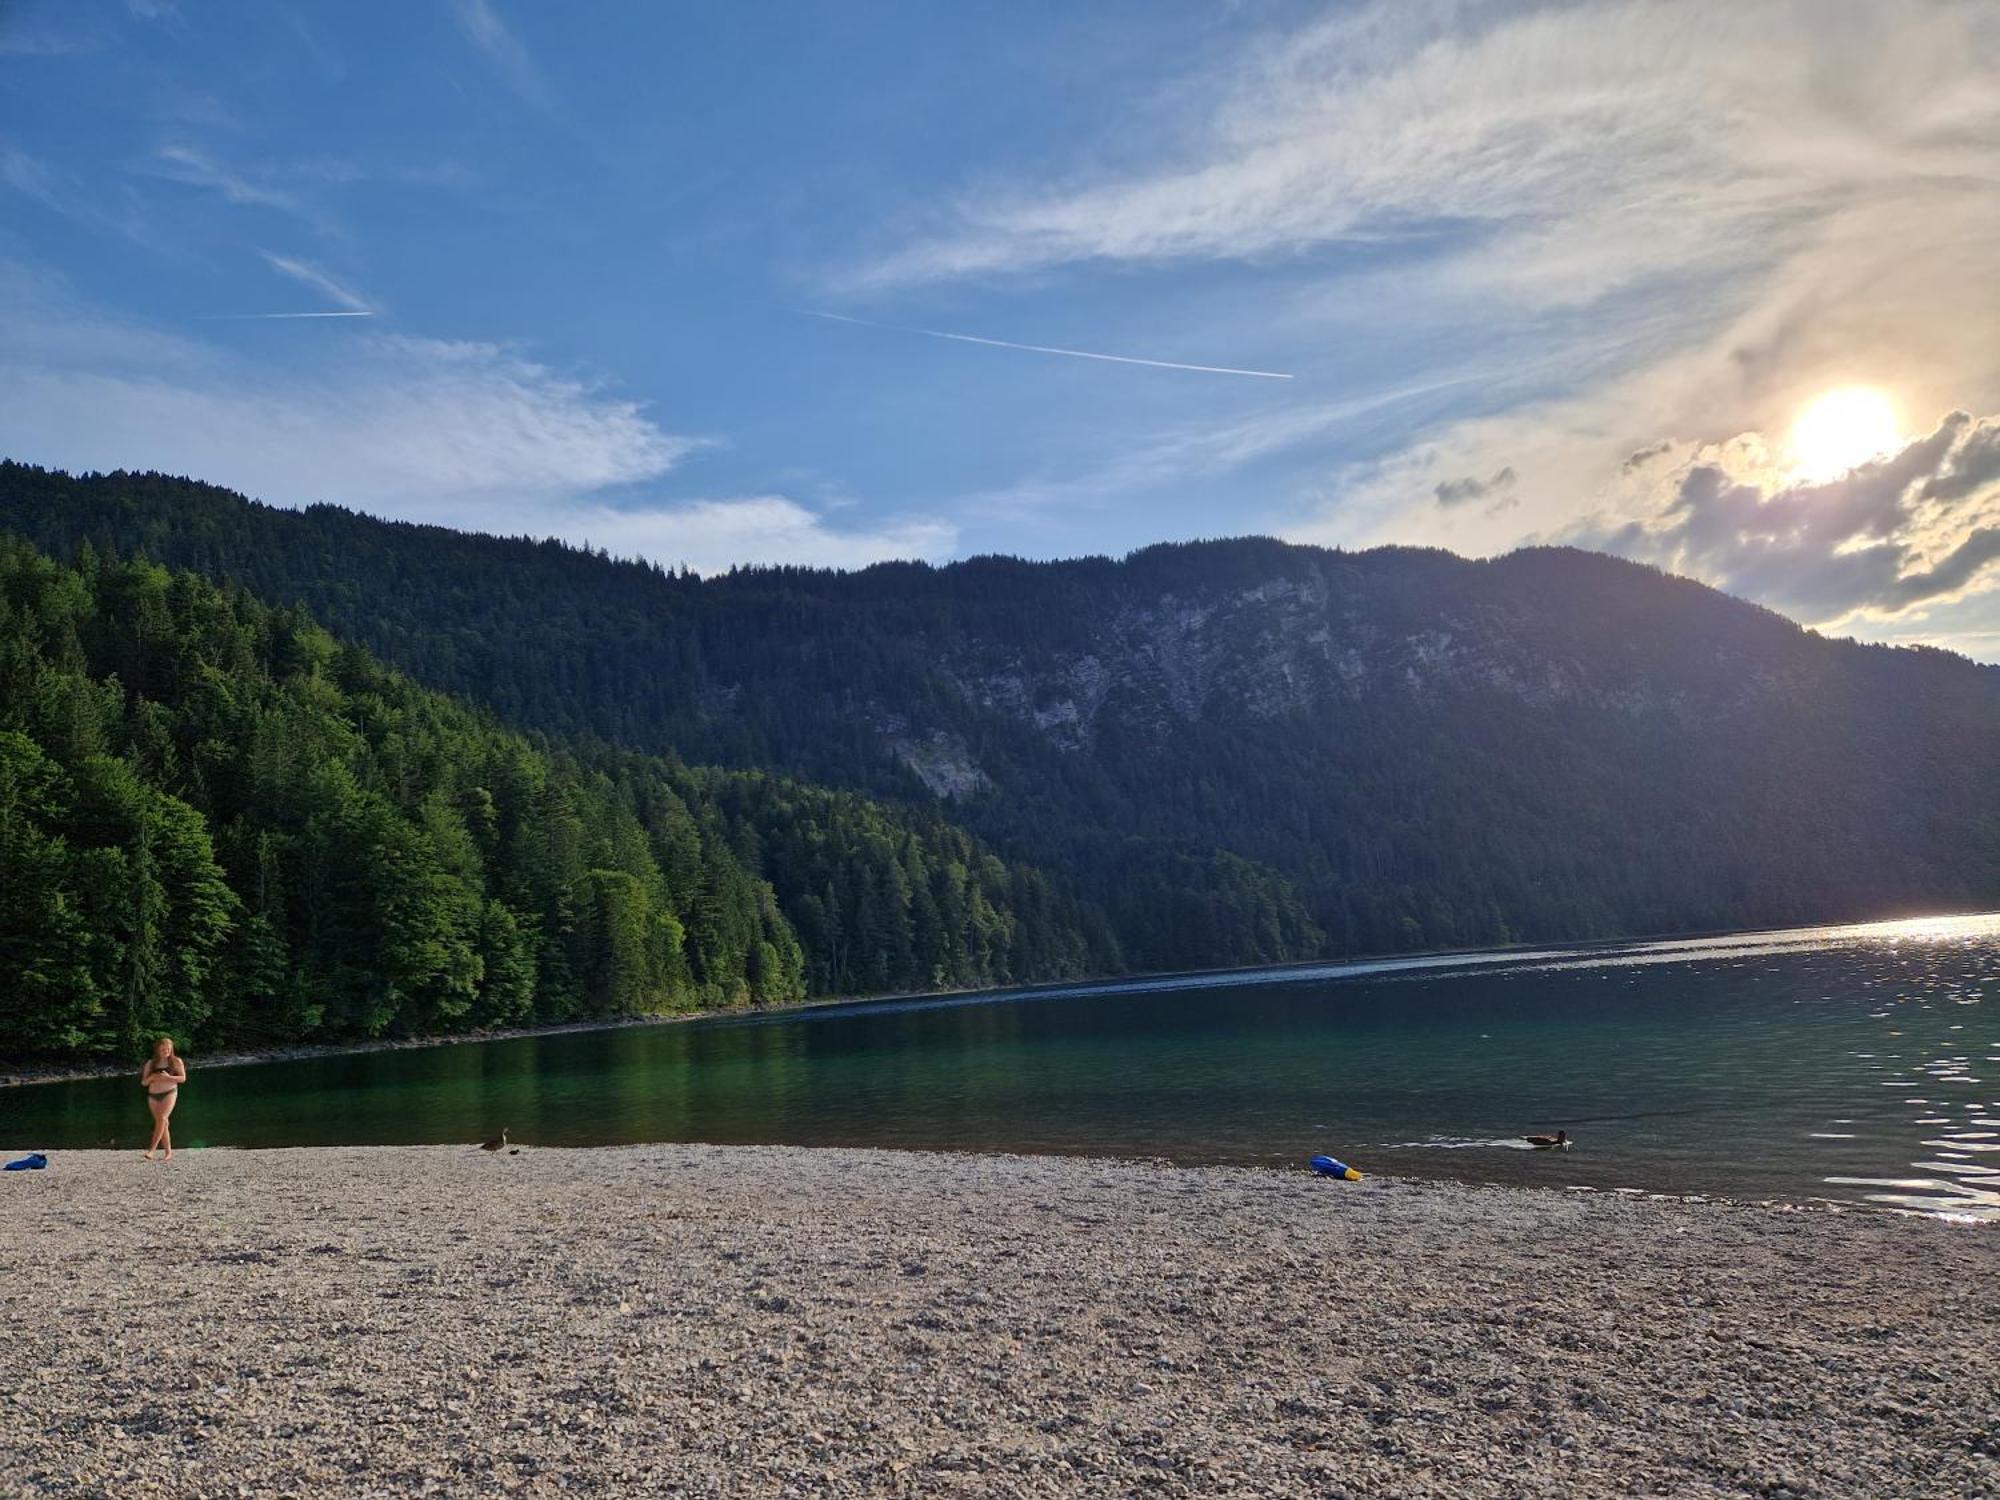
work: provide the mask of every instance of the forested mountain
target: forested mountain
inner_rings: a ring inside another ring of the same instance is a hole
[[[195,1049],[674,1011],[843,991],[1043,979],[1116,964],[1102,931],[1035,871],[1006,863],[939,819],[759,774],[691,771],[674,760],[596,746],[570,752],[502,728],[339,643],[296,608],[269,609],[234,586],[84,550],[69,568],[17,540],[0,538],[0,1033],[13,1054],[121,1054],[163,1029]]]
[[[733,767],[759,767],[931,806],[1012,858],[1049,870],[1107,918],[1124,964],[1144,969],[1442,945],[1730,927],[2000,903],[2000,672],[1946,654],[1834,642],[1702,586],[1597,554],[1539,548],[1484,562],[1398,548],[1354,554],[1254,540],[1154,547],[1121,560],[884,565],[855,573],[757,568],[707,580],[560,545],[381,522],[327,505],[285,512],[184,480],[124,474],[78,478],[0,466],[0,523],[63,553],[84,541],[233,579],[270,600],[299,604],[427,683],[485,702],[510,723]]]

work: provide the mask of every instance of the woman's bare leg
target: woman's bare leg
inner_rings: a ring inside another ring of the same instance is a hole
[[[155,1152],[168,1135],[168,1109],[162,1107],[161,1102],[155,1099],[149,1098],[148,1105],[155,1121],[152,1136],[144,1156],[145,1160],[153,1160]]]
[[[164,1160],[171,1160],[173,1153],[170,1125],[170,1117],[177,1102],[177,1093],[167,1096],[160,1117],[160,1128],[164,1149]]]

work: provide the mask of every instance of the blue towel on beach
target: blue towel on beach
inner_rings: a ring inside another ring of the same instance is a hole
[[[7,1163],[0,1170],[9,1171],[40,1170],[46,1168],[48,1164],[46,1154],[34,1153]]]

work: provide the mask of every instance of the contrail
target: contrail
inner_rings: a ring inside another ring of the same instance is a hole
[[[375,316],[372,310],[341,310],[330,311],[276,312],[209,315],[206,320],[274,320],[340,318],[362,318]]]
[[[1051,346],[1044,346],[911,326],[887,324],[830,312],[807,310],[807,316],[859,326],[979,345],[1084,359],[1173,370],[1275,380],[1290,380],[1295,377],[1289,373],[1166,361]]]

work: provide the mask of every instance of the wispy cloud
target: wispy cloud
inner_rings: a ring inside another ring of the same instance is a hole
[[[460,30],[503,80],[521,99],[539,109],[548,110],[553,107],[553,94],[532,54],[500,16],[489,0],[453,0],[453,13]]]
[[[97,31],[71,33],[21,28],[13,19],[9,7],[0,4],[0,57],[51,57],[68,56],[95,51],[103,45],[104,37]]]
[[[1962,170],[1976,162],[1976,128],[1992,114],[1992,87],[1979,58],[1994,40],[1971,6],[1922,0],[1889,11],[1854,0],[1737,5],[1708,0],[1673,6],[1630,1],[1544,8],[1402,0],[1348,9],[1291,35],[1262,42],[1207,83],[1213,113],[1172,155],[1141,171],[1052,193],[981,193],[955,206],[956,226],[885,258],[873,271],[885,280],[1015,272],[1071,262],[1251,259],[1357,240],[1419,242],[1445,231],[1483,230],[1490,238],[1460,264],[1515,293],[1575,303],[1642,276],[1741,258],[1758,238],[1791,235],[1839,204],[1906,180],[1912,166]]]
[[[265,208],[304,219],[317,217],[296,194],[227,166],[199,147],[184,143],[168,143],[156,149],[153,168],[154,174],[175,182],[216,193],[231,204]]]
[[[377,514],[510,535],[552,536],[708,572],[753,562],[851,567],[891,558],[941,558],[954,549],[958,532],[951,522],[922,514],[854,521],[780,493],[644,502],[632,490],[665,480],[706,440],[665,430],[637,403],[492,344],[361,333],[339,341],[309,373],[266,364],[195,337],[107,313],[74,295],[59,278],[0,260],[0,440],[0,455],[71,469],[135,468],[190,474],[284,505],[330,500]]]
[[[55,175],[43,161],[9,142],[0,139],[0,183],[47,206],[59,208],[63,205]]]
[[[264,259],[272,268],[293,279],[320,292],[341,309],[339,313],[323,313],[319,316],[372,316],[375,310],[370,303],[319,267],[307,261],[266,251],[261,253]],[[310,314],[294,314],[290,316],[306,316]]]
[[[165,250],[141,202],[129,184],[89,184],[46,159],[5,140],[0,140],[0,184],[76,222],[96,230],[118,235],[159,253]]]
[[[701,443],[664,430],[635,402],[492,344],[367,334],[343,341],[304,373],[102,312],[45,277],[17,274],[0,277],[0,319],[10,336],[0,347],[0,451],[62,466],[99,469],[121,465],[202,475],[287,504],[328,497],[400,514],[476,523],[482,508],[546,504],[662,477]]]
[[[1538,379],[1504,378],[1378,457],[1321,448],[1319,481],[1296,484],[1289,535],[1334,542],[1416,541],[1486,552],[1563,532],[1587,514],[1661,534],[1654,486],[1668,459],[1626,462],[1649,447],[1682,454],[1742,433],[1782,433],[1805,401],[1838,384],[1880,384],[1912,411],[2000,409],[2000,172],[2000,12],[1951,0],[1779,0],[1748,6],[1729,0],[1606,0],[1560,5],[1377,0],[1289,32],[1262,34],[1134,112],[1131,138],[1093,144],[1078,160],[1125,162],[1116,172],[1056,162],[1037,186],[976,186],[947,207],[936,227],[863,267],[856,279],[879,290],[958,278],[990,288],[1060,271],[1074,281],[1103,268],[1204,266],[1242,286],[1318,284],[1283,311],[1324,346],[1403,347],[1421,330],[1433,374],[1462,373],[1468,350],[1532,349],[1552,370]],[[1686,567],[1775,603],[1798,602],[1779,575],[1675,542]],[[1983,547],[1968,531],[1937,581],[1984,588]],[[1931,578],[1931,563],[1891,553],[1831,568],[1838,573]],[[1905,582],[1873,592],[1869,609],[1915,608],[1922,586]],[[1310,423],[1299,423],[1300,444],[1325,443]]]
[[[807,316],[851,325],[963,343],[1026,352],[1177,371],[1287,381],[1295,377],[1288,373],[1161,360],[1010,341],[975,335],[879,322],[825,311],[808,311]]]
[[[968,511],[990,518],[1008,518],[1069,508],[1105,507],[1174,484],[1226,475],[1299,445],[1357,432],[1373,421],[1385,421],[1480,379],[1476,373],[1457,377],[1280,406],[1228,420],[1199,422],[1127,442],[1107,461],[1074,473],[1034,475],[1009,485],[963,498]],[[1261,524],[1240,516],[1237,524]]]

